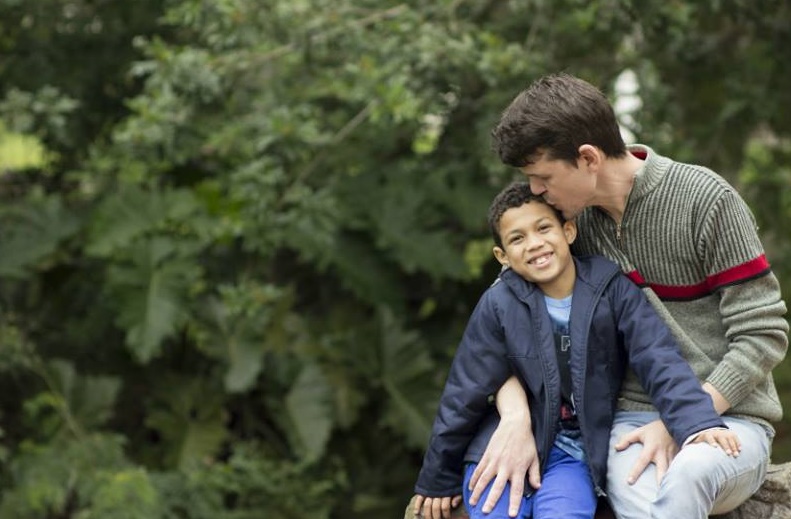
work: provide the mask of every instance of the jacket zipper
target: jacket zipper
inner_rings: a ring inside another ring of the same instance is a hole
[[[555,432],[554,434],[556,420],[552,418],[554,405],[553,403],[554,399],[549,398],[549,405],[545,406],[545,420],[544,422],[548,433],[544,442],[544,447],[545,459],[540,468],[540,474],[543,479],[544,472],[546,468],[546,461],[549,457],[554,440]],[[549,391],[550,386],[548,383],[548,370],[542,370],[542,375],[544,386]],[[553,415],[557,416],[560,411],[556,411]],[[539,349],[540,354],[544,353],[542,348]]]
[[[578,411],[579,415],[579,423],[584,446],[586,453],[590,451],[587,444],[589,437],[585,432],[584,408],[581,405]],[[587,465],[592,481],[594,481],[594,491],[598,497],[607,497],[606,493],[598,484],[590,462],[585,465]],[[612,275],[601,287],[597,292],[593,301],[588,307],[595,308],[601,298],[604,287],[606,287],[612,279]],[[584,382],[579,393],[579,401],[584,403]],[[587,330],[590,330],[591,324],[590,318],[585,325]],[[620,224],[617,227],[617,235],[620,240]],[[588,361],[586,353],[585,363],[587,364]],[[590,316],[593,317],[591,312]]]

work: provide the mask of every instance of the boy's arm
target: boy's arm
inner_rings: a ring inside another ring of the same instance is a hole
[[[656,468],[657,481],[661,481],[670,463],[678,451],[678,446],[668,432],[662,420],[656,420],[621,436],[613,447],[619,451],[623,451],[633,444],[640,443],[643,447],[627,478],[630,483],[636,481],[646,468],[653,463]],[[709,382],[705,382],[702,386],[703,390],[710,395],[714,407],[718,414],[723,415],[731,406],[730,402]]]
[[[611,287],[617,325],[624,338],[630,364],[661,415],[662,422],[657,421],[635,430],[619,439],[616,449],[621,450],[632,443],[639,442],[644,446],[636,463],[629,475],[629,481],[635,481],[649,463],[656,463],[658,478],[666,471],[669,463],[685,440],[693,434],[714,427],[724,427],[724,423],[718,414],[729,407],[727,401],[712,388],[710,393],[703,388],[688,363],[683,357],[669,328],[639,289],[625,277],[618,277]],[[672,431],[672,440],[667,433]]]
[[[489,397],[511,376],[511,365],[508,359],[504,334],[499,321],[498,296],[491,288],[482,297],[472,314],[452,363],[434,422],[431,436],[414,490],[416,494],[434,498],[451,497],[462,493],[464,454],[485,417],[492,412]]]
[[[512,484],[509,499],[509,515],[513,517],[517,514],[523,496],[526,473],[529,484],[536,489],[540,487],[540,467],[534,437],[532,433],[529,406],[526,394],[523,387],[515,377],[511,376],[496,394],[497,408],[501,418],[482,458],[472,476],[470,483],[472,493],[470,499],[472,505],[476,504],[488,484],[494,480],[483,508],[484,513],[490,512],[500,497],[507,481]]]

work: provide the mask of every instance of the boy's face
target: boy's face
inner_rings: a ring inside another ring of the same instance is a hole
[[[574,285],[575,269],[571,256],[570,247],[576,236],[576,226],[571,220],[562,225],[551,207],[544,203],[533,201],[516,208],[511,208],[504,212],[499,223],[499,233],[504,247],[495,246],[493,250],[495,256],[502,265],[508,266],[524,278],[537,284],[546,295],[556,298],[562,298],[570,295]]]
[[[532,163],[520,168],[528,181],[532,192],[543,197],[549,204],[559,209],[567,220],[572,219],[579,215],[586,206],[593,205],[593,198],[595,187],[595,176],[589,171],[587,157],[583,155],[577,160],[577,168],[565,161],[557,159],[548,159],[545,153],[540,153]]]

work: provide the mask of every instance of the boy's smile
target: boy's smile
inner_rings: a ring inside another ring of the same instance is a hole
[[[550,297],[563,298],[570,294],[574,286],[575,269],[569,246],[576,236],[576,226],[571,222],[561,224],[553,209],[544,202],[532,201],[505,211],[499,221],[499,233],[504,247],[494,247],[493,253],[500,263],[510,267],[517,273],[529,281],[536,283],[543,292]]]

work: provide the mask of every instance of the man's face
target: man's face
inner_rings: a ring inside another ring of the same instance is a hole
[[[578,158],[576,167],[563,160],[546,158],[546,153],[540,153],[535,156],[533,161],[520,169],[527,179],[532,192],[543,197],[548,203],[561,211],[566,219],[573,219],[586,207],[592,204],[595,185],[595,176],[590,173],[584,160]]]

